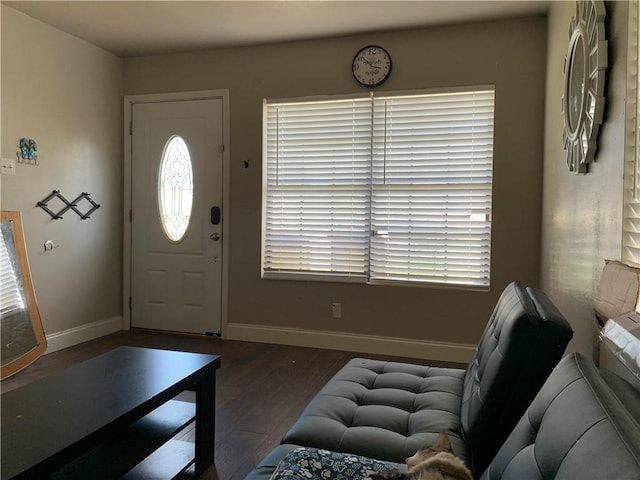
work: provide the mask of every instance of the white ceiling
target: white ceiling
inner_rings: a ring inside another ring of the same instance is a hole
[[[250,1],[28,1],[2,1],[2,3],[122,57],[159,54],[215,48],[328,37],[513,17],[546,14],[551,1],[537,0],[512,0],[484,1],[474,0],[354,1],[340,0],[326,1],[304,0]]]

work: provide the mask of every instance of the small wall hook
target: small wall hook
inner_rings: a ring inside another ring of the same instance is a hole
[[[59,245],[53,244],[55,243],[51,240],[48,240],[44,242],[44,251],[47,252],[53,250],[54,248],[58,248]]]

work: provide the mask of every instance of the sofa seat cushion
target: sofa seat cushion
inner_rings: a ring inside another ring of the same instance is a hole
[[[436,442],[438,434],[443,431],[449,434],[454,452],[465,461],[468,454],[460,433],[460,409],[465,371],[461,370],[365,359],[353,359],[329,381],[307,407],[300,418],[283,438],[282,443],[293,444],[355,454],[386,461],[401,463],[419,449]]]

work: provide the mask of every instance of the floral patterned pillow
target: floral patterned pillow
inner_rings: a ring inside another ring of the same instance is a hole
[[[279,464],[270,479],[273,480],[362,480],[375,471],[397,471],[398,466],[393,463],[380,461],[356,455],[312,448],[299,448],[287,454]]]

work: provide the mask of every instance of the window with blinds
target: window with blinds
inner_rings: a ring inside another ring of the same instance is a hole
[[[487,89],[316,101],[264,102],[264,133],[263,240],[262,265],[264,278],[299,278],[302,274],[314,279],[342,279],[372,283],[395,282],[416,282],[488,287],[490,279],[491,207],[493,146],[494,89]]]
[[[622,259],[625,263],[636,266],[640,266],[640,77],[639,72],[640,46],[640,19],[638,2],[629,2],[629,31],[627,61],[627,80],[625,102],[625,117],[624,188],[624,200],[622,243]]]

